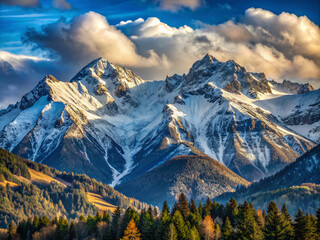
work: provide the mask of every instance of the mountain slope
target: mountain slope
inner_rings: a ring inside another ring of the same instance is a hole
[[[267,80],[263,73],[251,73],[233,61],[221,62],[207,54],[204,58],[194,63],[187,74],[168,77],[163,81],[145,81],[128,69],[115,65],[102,58],[96,59],[83,68],[70,82],[60,82],[52,76],[45,77],[33,90],[22,97],[21,101],[5,110],[0,111],[0,146],[21,156],[56,168],[62,171],[84,173],[101,181],[115,186],[123,182],[128,182],[163,164],[171,158],[182,155],[206,155],[217,160],[248,181],[256,180],[275,173],[313,147],[320,138],[320,121],[318,117],[319,101],[319,90],[293,95],[275,90],[274,84]],[[285,103],[291,109],[287,115],[281,115],[279,108],[268,107]],[[308,134],[299,129],[309,128]],[[296,116],[302,116],[297,120],[290,120]],[[293,105],[291,99],[299,99]]]
[[[284,203],[289,206],[292,213],[296,212],[296,207],[299,203],[306,210],[313,212],[316,210],[320,203],[320,145],[319,145],[304,154],[295,161],[287,166],[282,170],[275,174],[267,178],[260,180],[259,182],[253,183],[247,188],[242,188],[233,193],[225,193],[215,199],[220,202],[226,202],[232,197],[240,201],[249,200],[263,208],[268,201],[275,201],[280,205]]]
[[[98,182],[83,175],[66,174],[44,165],[35,163],[17,156],[0,148],[0,228],[6,228],[12,218],[16,223],[21,220],[36,215],[40,216],[45,215],[51,218],[61,215],[65,215],[69,218],[79,217],[81,214],[86,215],[93,215],[99,210],[113,210],[117,206],[124,208],[131,206],[141,209],[149,206],[132,198],[128,198],[111,187]]]
[[[183,155],[172,158],[161,165],[153,169],[141,176],[127,183],[123,183],[116,187],[116,189],[125,194],[133,197],[137,199],[141,199],[155,205],[161,206],[164,200],[165,200],[172,205],[182,191],[190,198],[191,196],[196,202],[205,201],[208,197],[212,198],[226,191],[232,191],[239,185],[243,185],[247,186],[250,183],[237,175],[217,161],[207,156]]]

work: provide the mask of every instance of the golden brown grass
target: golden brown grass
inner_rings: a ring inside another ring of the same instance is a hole
[[[4,180],[4,182],[0,182],[0,185],[5,186],[6,186],[7,183],[9,183],[10,187],[15,187],[19,186],[19,185],[15,183],[10,181]]]
[[[109,203],[104,200],[103,200],[102,196],[94,193],[87,192],[86,195],[89,202],[92,203],[97,206],[100,211],[109,211],[113,212],[116,208],[117,207]]]
[[[49,184],[53,181],[54,181],[66,187],[67,186],[63,183],[51,177],[40,172],[38,172],[30,168],[28,168],[29,172],[31,176],[31,181],[34,182],[42,184]]]

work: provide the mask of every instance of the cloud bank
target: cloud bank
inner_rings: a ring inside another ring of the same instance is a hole
[[[116,64],[120,64],[132,67],[144,65],[147,67],[156,65],[158,62],[158,57],[152,50],[148,51],[148,56],[144,57],[137,53],[135,44],[125,35],[119,30],[109,24],[104,16],[94,12],[89,12],[89,13],[75,17],[70,21],[68,23],[65,19],[61,19],[57,22],[48,25],[44,25],[40,31],[33,29],[27,30],[22,40],[26,43],[32,44],[35,49],[41,49],[47,52],[51,58],[59,58],[64,62],[79,62],[83,64],[87,63],[92,59],[102,56],[107,58],[112,62]]]
[[[113,63],[129,67],[135,71],[145,79],[164,79],[166,75],[186,73],[193,63],[208,53],[214,56],[221,61],[233,59],[249,71],[256,72],[265,72],[268,78],[278,80],[289,79],[300,82],[311,82],[316,88],[320,88],[320,28],[305,16],[300,17],[285,12],[278,15],[262,9],[249,8],[239,20],[231,20],[219,25],[211,25],[200,23],[199,28],[195,29],[185,25],[178,28],[170,26],[154,17],[142,19],[123,21],[114,26],[110,25],[105,17],[95,12],[91,12],[75,17],[69,21],[62,19],[51,24],[45,25],[39,30],[33,29],[27,30],[23,37],[24,42],[31,45],[36,51],[40,51],[51,59],[50,64],[45,59],[35,59],[25,56],[1,53],[0,57],[1,79],[5,79],[1,84],[0,89],[17,88],[26,82],[30,82],[29,86],[40,80],[45,74],[53,74],[62,80],[67,80],[82,67],[94,58],[105,57]],[[2,100],[7,96],[3,95]]]
[[[202,23],[200,28],[194,30],[188,26],[182,26],[178,28],[172,27],[162,22],[157,18],[142,19],[123,21],[115,26],[110,25],[104,16],[97,13],[91,12],[74,18],[68,22],[63,19],[55,23],[43,26],[42,30],[29,29],[23,38],[24,42],[31,44],[37,49],[41,49],[48,52],[51,58],[58,57],[67,62],[80,62],[84,64],[93,58],[102,56],[117,64],[132,67],[147,78],[163,78],[166,74],[181,73],[186,72],[192,63],[208,52],[223,61],[233,59],[250,71],[265,72],[268,77],[278,79],[289,78],[296,80],[316,82],[320,77],[320,28],[305,16],[299,17],[293,14],[285,13],[278,15],[262,9],[249,8],[238,21],[231,20],[219,25],[208,25]]]

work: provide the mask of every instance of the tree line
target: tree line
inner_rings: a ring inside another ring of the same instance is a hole
[[[183,192],[170,210],[165,200],[161,212],[150,206],[146,209],[138,210],[129,206],[123,213],[119,207],[112,213],[106,212],[102,213],[98,212],[93,216],[89,215],[87,218],[82,215],[78,218],[70,221],[63,216],[49,220],[47,216],[28,218],[21,221],[16,225],[12,220],[7,231],[0,232],[2,239],[68,240],[76,239],[121,240],[218,240],[233,240],[237,239],[250,240],[315,240],[320,239],[320,209],[317,210],[316,216],[308,213],[303,213],[299,208],[294,218],[288,213],[285,203],[280,209],[272,200],[268,206],[267,211],[256,210],[252,204],[247,202],[239,204],[232,198],[224,205],[208,199],[205,204],[196,205],[193,199],[188,202]]]

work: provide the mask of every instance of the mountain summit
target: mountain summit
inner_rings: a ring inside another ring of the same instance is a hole
[[[204,156],[215,159],[241,177],[249,181],[256,180],[274,173],[293,161],[320,141],[320,90],[311,91],[313,88],[304,88],[303,93],[283,91],[276,83],[267,80],[263,73],[251,73],[233,61],[221,62],[207,54],[203,59],[195,62],[187,74],[168,76],[164,81],[145,81],[130,70],[113,64],[102,58],[96,59],[86,66],[68,82],[62,82],[51,76],[46,77],[31,91],[22,97],[21,101],[5,110],[0,111],[0,147],[7,149],[23,157],[52,166],[60,170],[85,174],[115,186],[140,179],[172,158],[183,155],[190,156],[203,156],[196,161],[200,165]],[[177,192],[169,190],[166,194],[173,195]],[[225,189],[236,188],[233,184],[224,188]],[[119,185],[125,194],[125,189]]]

